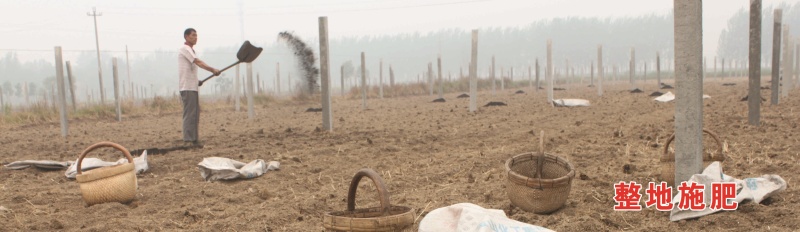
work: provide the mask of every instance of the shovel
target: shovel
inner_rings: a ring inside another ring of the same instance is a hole
[[[245,63],[249,63],[255,60],[259,56],[263,49],[263,48],[253,46],[249,41],[245,41],[237,53],[237,57],[238,61],[219,71],[222,72],[238,64],[243,62]],[[200,81],[199,82],[199,86],[202,86],[204,82],[216,76],[212,74],[208,77]]]

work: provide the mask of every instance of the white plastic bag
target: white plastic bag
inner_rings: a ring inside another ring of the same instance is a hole
[[[276,161],[271,161],[267,164],[264,160],[258,159],[252,161],[246,164],[235,160],[219,157],[210,157],[208,158],[204,158],[198,165],[201,175],[206,181],[223,180],[228,180],[241,178],[248,179],[258,177],[271,170],[279,170],[280,163]]]
[[[655,101],[664,102],[669,102],[675,99],[675,95],[670,91],[668,91],[668,92],[658,97],[654,98]],[[705,94],[704,94],[702,98],[705,99],[710,98],[710,96]]]
[[[507,218],[505,214],[502,210],[492,209],[486,209],[474,204],[468,203],[460,203],[453,205],[436,209],[430,212],[420,221],[419,232],[448,232],[452,231],[463,232],[551,232],[553,231],[543,227],[528,224]]]
[[[6,168],[14,170],[25,169],[25,168],[34,167],[43,169],[48,170],[54,170],[63,169],[68,167],[74,163],[70,161],[58,162],[60,161],[42,160],[25,160],[21,161],[17,161],[4,165]]]

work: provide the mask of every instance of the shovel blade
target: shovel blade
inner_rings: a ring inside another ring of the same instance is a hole
[[[249,63],[255,60],[260,54],[263,50],[263,48],[253,46],[249,41],[245,41],[237,53],[237,58],[240,62]]]

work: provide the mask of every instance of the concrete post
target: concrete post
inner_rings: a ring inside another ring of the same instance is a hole
[[[751,69],[749,69],[749,79],[748,83],[749,87],[748,96],[748,123],[757,126],[760,124],[760,112],[761,96],[760,92],[761,72],[760,68],[758,68],[761,61],[761,52],[762,8],[762,0],[750,0],[749,43],[749,62]],[[774,88],[772,96],[773,104],[778,104],[777,88]],[[776,19],[780,19],[780,15],[776,14]]]
[[[240,100],[241,92],[240,94],[241,86],[240,69],[240,65],[236,65],[236,76],[234,79],[234,87],[233,96],[235,104],[235,112],[239,112],[241,107]]]
[[[472,40],[471,55],[471,59],[469,71],[470,79],[470,96],[469,111],[474,113],[477,109],[477,59],[478,49],[477,51],[478,45],[478,30],[474,29],[472,32]]]
[[[55,56],[56,76],[58,88],[58,106],[60,119],[61,129],[61,135],[66,138],[68,134],[68,125],[67,116],[66,99],[64,77],[63,73],[62,50],[60,46],[56,46],[55,49]]]
[[[281,95],[281,84],[280,79],[281,81],[280,74],[280,67],[279,63],[276,63],[276,81],[277,95]]]
[[[396,96],[395,79],[393,69],[391,65],[389,65],[389,72],[390,82],[390,86],[392,93],[392,97],[394,97]]]
[[[791,39],[790,32],[790,28],[788,23],[783,25],[784,30],[782,35],[783,37],[783,47],[782,51],[783,55],[781,67],[782,67],[782,77],[781,86],[782,84],[781,93],[782,97],[788,97],[789,91],[791,90],[792,80],[793,58],[792,49],[793,45]]]
[[[602,49],[602,45],[598,45],[598,58],[597,56],[598,63],[597,67],[598,75],[598,87],[597,85],[598,96],[602,96],[603,94],[602,82],[604,78],[604,71]]]
[[[660,59],[660,55],[661,54],[657,53],[656,62],[656,69],[657,85],[657,89],[661,89],[661,83],[662,85],[660,71],[661,70]],[[703,73],[705,73],[705,68],[704,71]]]
[[[362,102],[362,109],[365,110],[367,109],[367,92],[366,79],[365,58],[365,53],[361,51],[361,82]]]
[[[383,63],[382,58],[379,62],[379,98],[382,99],[383,99],[383,77],[382,79],[383,71]]]
[[[635,49],[632,47],[630,51],[630,56],[629,73],[630,85],[631,83],[632,87],[635,87],[635,62]]]
[[[28,107],[30,106],[29,99],[28,87],[28,83],[27,82],[23,82],[23,91],[25,102],[25,106]]]
[[[725,75],[726,77],[725,66],[725,58],[721,58],[721,79],[724,80]]]
[[[794,88],[800,87],[800,39],[796,40],[795,41],[795,53],[794,51],[795,57],[794,59],[795,63],[795,68],[793,73],[795,74],[794,81]]]
[[[342,64],[340,67],[341,86],[341,95],[344,96],[345,96],[345,82],[344,71],[344,67]]]
[[[247,63],[246,66],[246,74],[247,78],[246,83],[247,87],[246,92],[247,96],[248,112],[248,119],[253,121],[254,117],[254,101],[253,97],[254,93],[254,88],[252,67],[252,63]]]
[[[328,32],[328,28],[327,17],[319,17],[320,59],[321,84],[322,106],[322,128],[327,131],[332,131],[333,127],[332,118],[330,82],[329,55]],[[381,62],[381,76],[382,74],[382,60]],[[381,80],[381,87],[382,85],[382,78]],[[382,90],[381,95],[382,97]]]
[[[538,57],[535,61],[535,77],[536,87],[536,91],[538,91],[541,86],[540,79],[540,65],[539,67]]]
[[[780,61],[781,48],[782,16],[782,9],[774,9],[773,40],[772,63],[772,79],[771,88],[772,92],[771,97],[771,105],[779,105],[780,84],[781,80],[780,69],[781,64]],[[760,87],[760,82],[756,82],[751,85],[751,90],[753,85]],[[758,120],[754,122],[758,123]],[[752,84],[753,80],[750,81]]]
[[[794,53],[795,40],[787,35],[791,35],[790,33],[786,33],[789,46],[785,48],[789,56],[786,60],[786,69],[790,71],[786,76],[786,94],[788,95],[790,91],[794,88],[795,83],[794,76],[797,71],[794,67]]]
[[[119,94],[119,90],[118,71],[117,58],[113,56],[112,61],[112,70],[114,90],[115,106],[116,111],[117,121],[121,121],[121,100]]]
[[[531,66],[530,65],[528,68],[528,74],[529,84],[529,88],[533,88],[532,70]]]
[[[492,56],[492,62],[490,72],[491,91],[492,96],[495,96],[496,94],[496,89],[495,66],[495,56]]]
[[[590,85],[588,86],[594,87],[594,62],[590,63]]]
[[[545,73],[545,76],[547,84],[547,103],[552,105],[553,101],[553,85],[554,79],[553,75],[552,50],[552,40],[548,38],[547,43],[547,61]]]
[[[503,91],[505,90],[505,85],[504,72],[503,68],[501,66],[500,70],[499,74],[500,74],[499,78],[500,84],[500,90]]]
[[[718,72],[717,71],[717,58],[715,55],[714,60],[713,67],[713,71],[714,75],[712,76],[716,76],[718,77],[720,76]]]
[[[439,84],[438,93],[438,98],[443,98],[443,81],[442,72],[441,55],[439,55],[437,59],[438,75],[438,86]]]
[[[0,113],[5,114],[5,107],[4,98],[4,94],[2,90],[2,88],[0,88]]]
[[[69,85],[68,87],[70,91],[71,101],[73,109],[73,111],[77,111],[77,107],[76,98],[74,91],[75,91],[73,82],[71,65],[69,61],[66,62],[66,63],[68,82],[67,84]]]
[[[702,56],[702,2],[694,0],[674,0],[674,25],[675,29],[674,44],[676,72],[675,125],[675,187],[679,186],[681,182],[686,181],[694,174],[701,173],[703,168],[703,152],[702,135],[703,123]]]

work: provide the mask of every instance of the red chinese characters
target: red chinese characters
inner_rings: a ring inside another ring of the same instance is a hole
[[[614,200],[616,203],[613,210],[630,211],[637,211],[641,210],[641,206],[639,202],[641,198],[641,194],[639,192],[641,188],[641,185],[634,182],[627,183],[622,181],[618,182],[620,183],[614,185],[615,189],[615,193]]]
[[[669,187],[666,182],[660,182],[660,185],[655,185],[655,182],[650,182],[647,190],[645,191],[648,195],[648,200],[645,204],[646,208],[655,205],[656,209],[660,211],[669,211],[673,209],[672,198],[672,187]]]
[[[738,202],[732,201],[729,204],[728,200],[736,197],[736,183],[712,183],[712,199],[711,204],[709,207],[710,209],[719,210],[736,210],[738,206]]]

